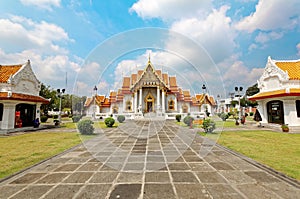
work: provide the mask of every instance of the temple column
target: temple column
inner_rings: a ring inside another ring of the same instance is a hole
[[[157,112],[160,108],[160,90],[158,85],[157,90]]]
[[[16,104],[14,103],[6,103],[4,104],[3,105],[3,116],[1,125],[1,129],[6,129],[4,130],[10,129],[14,129],[15,125],[15,108]]]
[[[177,98],[175,96],[174,103],[174,111],[177,111]]]
[[[162,112],[165,113],[165,93],[163,89],[162,92]]]
[[[139,110],[142,111],[142,88],[141,86],[139,93]]]
[[[134,94],[134,113],[137,113],[137,91],[135,91]]]
[[[123,114],[126,110],[125,97],[124,95],[123,98]]]

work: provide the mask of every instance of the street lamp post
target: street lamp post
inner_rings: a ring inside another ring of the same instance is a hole
[[[62,97],[64,96],[62,96],[65,91],[65,89],[59,90],[61,89],[57,89],[57,95],[60,99],[59,106],[59,116],[58,114],[59,125],[61,122],[61,106],[62,102],[61,104],[62,100]]]
[[[206,102],[206,87],[204,83],[202,87],[202,88],[204,96],[204,104],[205,106],[203,107],[207,107]],[[203,111],[207,114],[208,111],[206,110]]]
[[[235,91],[238,92],[238,96],[239,108],[239,119],[241,119],[241,112],[240,99],[240,92],[242,92],[243,88],[244,87],[239,86],[241,87],[235,87]]]
[[[93,89],[95,93],[94,100],[94,105],[93,112],[94,110],[93,116],[94,121],[96,118],[96,114],[95,116],[96,112],[96,98],[97,92],[97,88],[96,85]]]

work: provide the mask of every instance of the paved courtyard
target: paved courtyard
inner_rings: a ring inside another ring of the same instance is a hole
[[[173,122],[142,120],[123,123],[119,128],[107,129],[97,129],[97,136],[81,145],[2,182],[0,189],[0,198],[46,198],[110,198],[114,199],[123,198],[129,199],[140,198],[150,199],[155,198],[243,198],[299,198],[300,194],[299,183],[291,180],[264,167],[245,157],[235,154],[228,150],[211,142],[196,134],[195,130],[179,127]]]

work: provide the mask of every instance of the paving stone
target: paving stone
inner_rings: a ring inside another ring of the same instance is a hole
[[[186,170],[187,171],[192,169],[185,163],[173,163],[168,165],[170,171],[171,170]]]
[[[141,184],[117,184],[114,189],[111,193],[109,198],[112,199],[122,198],[126,199],[127,198],[134,199],[138,199],[141,194]]]
[[[63,181],[66,183],[84,183],[94,174],[91,172],[76,172],[72,174],[69,177]]]
[[[111,184],[98,184],[96,185],[87,185],[81,190],[79,194],[77,194],[75,198],[78,199],[105,199],[108,192],[111,186]]]
[[[237,188],[245,195],[250,199],[265,198],[275,199],[279,198],[281,197],[279,197],[273,193],[267,190],[260,185],[258,184],[245,184],[241,185],[237,185]]]
[[[143,194],[144,198],[159,199],[167,199],[176,198],[176,197],[171,184],[145,184],[144,188],[144,192]]]
[[[209,164],[215,168],[215,169],[220,170],[234,170],[234,168],[228,164],[224,162],[212,162]]]
[[[163,163],[147,163],[146,166],[146,171],[162,171],[166,170],[164,171],[168,170],[165,163],[161,162]]]
[[[63,179],[69,175],[69,173],[51,173],[53,174],[49,174],[44,177],[38,181],[36,182],[39,184],[47,184],[58,183],[62,181]]]
[[[44,198],[47,199],[61,198],[66,199],[72,199],[79,190],[82,185],[59,185],[56,187],[48,193],[47,194]]]
[[[202,162],[198,163],[189,163],[189,165],[192,171],[203,171],[207,172],[211,171],[215,171],[217,170],[208,164],[209,163]]]
[[[89,183],[112,183],[114,181],[118,174],[118,172],[99,172],[95,173],[89,181]]]
[[[280,181],[276,178],[270,175],[265,172],[259,171],[246,171],[245,174],[246,174],[254,179],[258,182],[263,182],[268,183],[276,182]]]
[[[226,181],[221,175],[216,172],[195,172],[199,179],[202,183],[226,183]]]
[[[66,164],[54,170],[54,172],[71,171],[73,171],[77,169],[80,165],[81,164]]]
[[[183,156],[186,162],[203,162],[203,159],[195,155],[190,155],[192,156],[188,155],[190,156]]]
[[[34,185],[26,188],[14,196],[13,195],[13,199],[24,199],[25,196],[25,198],[36,199],[34,198],[38,199],[39,198],[52,188],[54,186],[46,185]]]
[[[274,183],[263,183],[262,186],[266,189],[275,193],[283,198],[299,198],[300,194],[300,190],[298,187],[298,189],[294,187],[288,185],[287,183],[283,182],[276,182]]]
[[[62,165],[58,164],[52,164],[48,163],[46,164],[42,164],[37,167],[34,167],[32,170],[32,172],[39,172],[37,173],[44,172],[48,172],[52,171],[56,169],[60,166]]]
[[[192,182],[197,183],[198,181],[197,179],[192,172],[171,172],[173,180],[173,182]]]
[[[229,185],[221,184],[208,184],[204,186],[208,189],[208,190],[210,194],[215,199],[223,199],[225,198],[240,199],[244,197],[241,195],[236,191]]]
[[[169,173],[167,172],[147,172],[145,175],[145,181],[146,183],[153,182],[157,182],[170,183]]]
[[[127,163],[124,168],[124,171],[143,171],[144,167],[144,163]]]
[[[143,181],[143,174],[141,173],[124,172],[123,172],[121,172],[118,177],[117,182],[118,183],[142,183]]]
[[[24,185],[3,185],[5,186],[0,186],[0,199],[5,199],[10,198],[8,197],[16,193],[21,190],[26,186]]]
[[[18,178],[10,183],[11,184],[27,184],[32,183],[44,176],[47,174],[45,173],[29,173],[25,174],[25,175]]]
[[[102,163],[96,162],[91,162],[84,164],[77,170],[80,171],[95,171],[99,170],[99,169],[102,165]]]
[[[178,197],[184,199],[184,198],[195,199],[200,199],[204,198],[205,199],[210,198],[210,196],[209,194],[203,185],[199,184],[175,184],[176,191],[178,195]]]
[[[247,175],[243,172],[239,171],[220,171],[220,174],[224,175],[222,176],[224,177],[230,182],[236,184],[253,183],[257,182],[252,178]]]

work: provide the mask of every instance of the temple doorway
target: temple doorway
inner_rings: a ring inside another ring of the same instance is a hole
[[[145,111],[148,112],[153,112],[154,110],[153,106],[154,104],[154,98],[150,92],[146,97],[145,99],[146,109]]]

